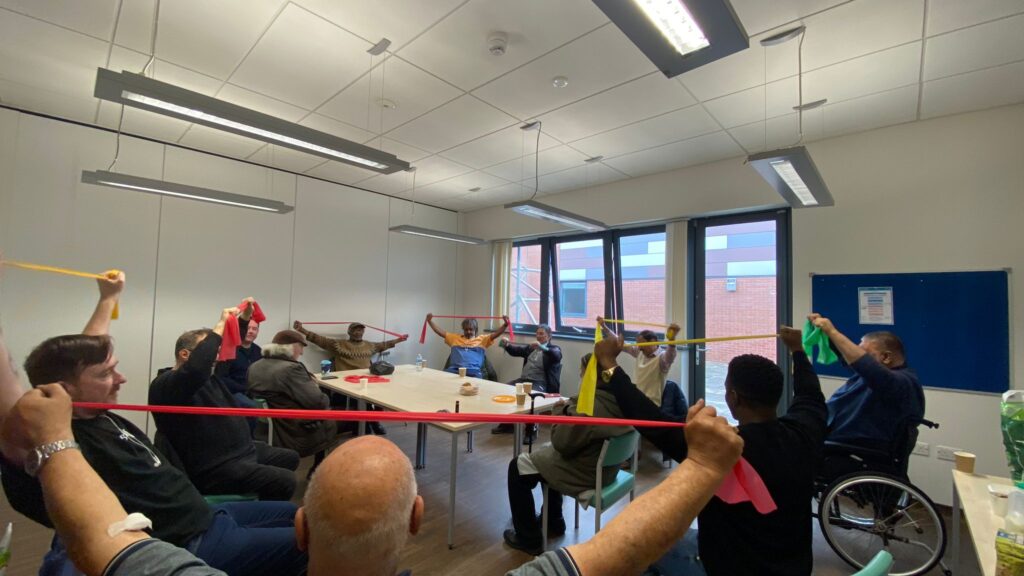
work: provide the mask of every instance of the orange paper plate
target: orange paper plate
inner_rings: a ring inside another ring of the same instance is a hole
[[[499,403],[513,403],[516,401],[516,397],[513,395],[497,395],[492,397],[492,401]]]

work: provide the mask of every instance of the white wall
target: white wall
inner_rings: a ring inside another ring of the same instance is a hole
[[[793,308],[796,318],[810,310],[810,273],[861,273],[1000,269],[1006,267],[1024,271],[1024,228],[1019,221],[1024,213],[1024,104],[875,130],[807,144],[836,201],[836,207],[793,211]],[[763,208],[780,204],[777,195],[740,159],[733,159],[547,197],[543,201],[618,225]],[[933,446],[931,457],[913,456],[911,478],[939,502],[950,503],[949,463],[935,459],[934,445],[943,444],[976,452],[979,472],[1007,475],[998,426],[998,396],[928,389],[926,395],[928,417],[941,423],[939,431],[922,431],[921,440]],[[467,233],[490,238],[512,238],[560,231],[546,224],[492,207],[465,215]],[[1024,341],[1012,339],[1012,386],[1024,382]],[[480,268],[487,254],[463,252],[464,268]],[[1024,311],[1012,305],[1011,333],[1024,331]],[[566,347],[567,367],[587,347],[573,342]],[[1024,299],[1024,283],[1012,282],[1012,303]],[[501,377],[514,378],[518,364],[501,362]],[[830,393],[842,382],[825,378],[826,393]],[[575,372],[563,371],[563,378],[574,380]],[[675,242],[671,249],[679,250],[685,242]],[[674,266],[683,265],[673,254]]]
[[[129,278],[120,317],[111,327],[122,369],[128,379],[120,394],[121,403],[146,403],[149,383],[158,368],[173,363],[173,342],[183,330],[215,324],[222,308],[236,304],[247,295],[257,297],[268,317],[257,342],[265,343],[294,320],[354,320],[414,335],[399,347],[393,359],[405,362],[421,350],[416,340],[425,312],[452,313],[458,282],[455,244],[389,233],[389,225],[409,221],[409,203],[373,193],[144,140],[122,137],[120,157],[113,170],[284,201],[297,207],[293,213],[280,215],[80,184],[80,171],[106,169],[114,155],[115,136],[109,132],[0,109],[0,247],[8,258],[97,272],[112,268],[124,269]],[[0,307],[6,338],[18,365],[35,345],[49,336],[80,331],[95,304],[97,290],[91,281],[7,268],[0,279]],[[459,231],[456,213],[418,205],[414,222],[453,232]],[[434,340],[424,348],[434,366],[443,362],[445,351]],[[324,355],[312,346],[303,359],[315,370]]]

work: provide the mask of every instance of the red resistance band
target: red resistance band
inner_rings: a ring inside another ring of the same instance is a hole
[[[350,321],[331,322],[323,321],[321,322],[299,322],[303,325],[341,325],[358,323],[368,328],[376,330],[388,335],[391,335],[400,338],[408,338],[408,334],[402,334],[393,332],[377,327],[364,324],[360,322]]]
[[[75,402],[74,407],[98,410],[117,410],[160,413],[217,416],[263,417],[308,420],[425,422],[517,423],[528,424],[533,423],[586,425],[595,426],[671,427],[686,427],[684,423],[608,418],[514,414],[503,415],[493,414],[430,412],[346,411],[318,410],[241,408],[213,408],[207,407],[139,405]],[[715,495],[730,505],[749,501],[760,514],[768,514],[777,508],[761,477],[742,456],[717,491]]]
[[[431,318],[438,318],[479,319],[504,319],[500,316],[471,316],[449,315],[435,315]],[[425,320],[421,331],[420,344],[425,344],[426,333],[429,321]],[[508,325],[509,341],[514,342],[514,333],[512,324],[510,322]]]
[[[226,320],[223,334],[221,347],[218,356],[218,361],[229,361],[236,359],[236,348],[242,343],[242,336],[240,333],[239,322],[237,317],[233,315]],[[250,322],[262,323],[267,319],[257,302],[253,302],[253,313],[250,319]],[[249,301],[243,301],[238,307],[242,313],[249,307]]]

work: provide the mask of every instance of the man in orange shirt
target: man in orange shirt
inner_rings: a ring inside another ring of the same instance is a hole
[[[458,373],[459,368],[466,368],[467,375],[478,378],[482,377],[482,371],[485,355],[485,349],[491,345],[497,337],[504,333],[510,323],[507,316],[502,317],[503,323],[496,331],[483,335],[478,335],[478,324],[475,318],[466,318],[461,322],[462,334],[447,332],[440,329],[433,321],[433,314],[429,312],[426,316],[427,322],[436,334],[443,338],[446,344],[451,347],[451,358],[450,365],[444,370],[454,373]]]

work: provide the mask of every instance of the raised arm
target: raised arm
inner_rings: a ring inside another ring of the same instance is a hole
[[[429,312],[426,316],[426,321],[430,327],[436,334],[442,338],[442,339],[446,337],[446,332],[440,329],[433,321],[433,314]]]
[[[82,332],[86,335],[108,335],[112,314],[119,300],[125,285],[125,273],[120,271],[108,271],[105,278],[97,279],[100,295],[99,300],[93,313]]]
[[[597,316],[598,329],[603,330],[603,339],[613,339],[617,338],[621,339],[619,334],[607,324],[602,316]],[[623,345],[620,351],[626,353],[634,358],[638,356],[640,350],[636,346],[628,345]]]
[[[829,319],[822,316],[816,313],[812,313],[808,317],[812,324],[822,330],[843,357],[847,364],[851,365],[865,355],[866,351],[857,344],[853,342],[838,330]]]
[[[669,371],[677,356],[677,347],[674,345],[667,345],[664,353],[659,357],[660,368],[662,372],[666,373]],[[679,325],[673,322],[669,327],[666,333],[666,340],[670,341],[674,340],[680,331]]]
[[[509,325],[509,319],[507,315],[502,317],[503,322],[501,326],[490,334],[492,340],[497,338],[506,331]]]
[[[693,520],[709,500],[738,459],[743,447],[743,441],[733,428],[711,408],[699,402],[689,411],[686,435],[690,450],[689,456],[670,476],[622,510],[606,527],[585,543],[569,547],[568,551],[584,576],[614,576],[638,573],[662,556],[689,528]]]
[[[337,352],[336,340],[331,338],[326,337],[305,329],[303,325],[300,321],[293,321],[293,329],[304,335],[308,340],[320,348],[333,353]]]

